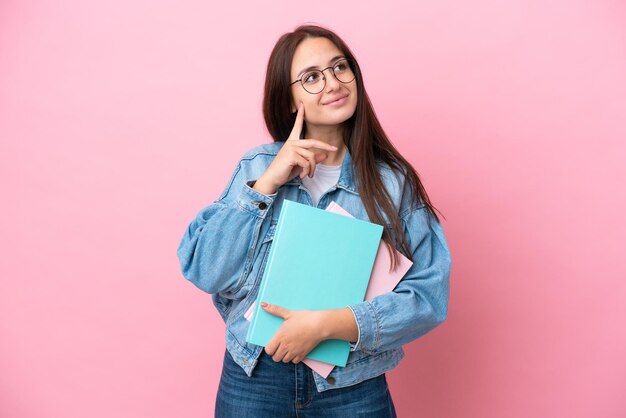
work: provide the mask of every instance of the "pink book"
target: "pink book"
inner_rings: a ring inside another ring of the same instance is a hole
[[[389,249],[381,240],[381,244],[378,249],[369,283],[364,300],[370,300],[379,295],[392,291],[413,264],[411,260],[407,258],[396,250],[399,256],[399,264],[396,270],[392,272],[389,271],[391,267]],[[329,375],[335,366],[331,364],[306,358],[302,361],[320,375],[325,378]],[[352,217],[353,216],[334,201],[327,206],[326,210],[346,216]],[[243,316],[249,321],[254,310],[254,303]]]

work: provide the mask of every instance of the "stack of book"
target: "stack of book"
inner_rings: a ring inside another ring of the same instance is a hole
[[[318,310],[343,308],[349,305],[371,299],[380,294],[392,291],[413,263],[400,253],[400,264],[396,270],[390,272],[390,253],[381,240],[383,230],[382,226],[354,218],[334,201],[324,210],[287,200],[282,205],[256,302],[244,315],[251,321],[246,341],[265,347],[282,324],[283,319],[268,313],[259,306],[262,301],[291,310]],[[323,377],[327,376],[335,366],[346,366],[351,346],[346,340],[324,340],[310,352],[304,362]]]

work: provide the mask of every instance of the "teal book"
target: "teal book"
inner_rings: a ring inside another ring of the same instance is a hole
[[[291,310],[321,310],[342,308],[363,301],[383,231],[383,226],[291,201],[285,200],[282,206],[257,297],[252,319],[248,329],[246,341],[265,347],[282,324],[283,319],[269,314],[260,307],[262,301]],[[331,339],[323,341],[308,354],[307,358],[345,367],[350,350],[349,341]]]

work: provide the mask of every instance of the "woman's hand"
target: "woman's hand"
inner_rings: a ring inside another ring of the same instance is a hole
[[[265,350],[272,358],[276,362],[289,362],[298,363],[303,360],[308,353],[324,339],[323,328],[325,311],[305,310],[288,310],[278,306],[269,304],[262,302],[261,307],[270,314],[283,318],[284,322],[274,336],[266,346]]]
[[[304,117],[304,105],[300,103],[294,125],[289,137],[270,165],[259,179],[255,182],[254,188],[266,194],[272,194],[281,186],[299,174],[302,179],[308,174],[311,178],[314,174],[316,164],[326,159],[328,155],[322,151],[337,151],[337,147],[328,144],[322,141],[314,139],[298,139],[302,130]]]

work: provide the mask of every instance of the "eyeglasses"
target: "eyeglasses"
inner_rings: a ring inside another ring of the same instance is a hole
[[[344,84],[352,82],[355,78],[355,74],[353,70],[354,62],[345,58],[336,62],[333,66],[327,67],[321,70],[313,70],[305,72],[300,79],[291,83],[291,85],[300,82],[306,91],[311,94],[318,94],[326,87],[326,78],[323,73],[323,72],[330,68],[336,79]]]

